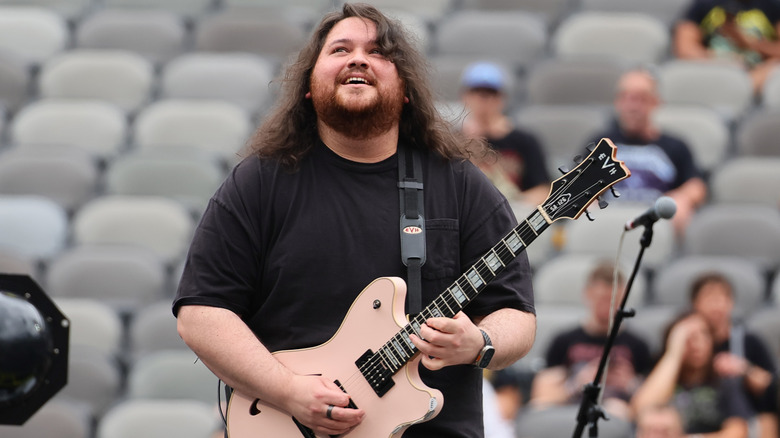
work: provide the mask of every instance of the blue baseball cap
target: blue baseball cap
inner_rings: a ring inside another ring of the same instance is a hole
[[[462,86],[466,88],[486,88],[498,91],[502,91],[506,85],[506,81],[504,73],[498,65],[487,62],[479,62],[467,66],[462,75],[461,80]]]

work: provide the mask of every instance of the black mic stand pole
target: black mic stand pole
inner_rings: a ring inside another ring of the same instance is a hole
[[[598,427],[597,423],[600,418],[609,420],[602,407],[598,405],[598,399],[601,392],[601,382],[612,346],[620,328],[623,319],[635,315],[634,309],[624,310],[633,283],[640,266],[645,249],[650,245],[653,236],[652,223],[646,226],[640,241],[640,249],[631,274],[626,286],[626,290],[618,310],[615,315],[615,319],[602,353],[596,375],[591,383],[586,384],[583,391],[583,396],[577,416],[577,425],[572,438],[581,438],[585,427],[589,425],[589,438],[598,438]]]

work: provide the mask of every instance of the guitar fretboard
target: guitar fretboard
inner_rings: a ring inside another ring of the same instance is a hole
[[[536,210],[516,227],[436,298],[378,350],[361,367],[364,375],[380,370],[382,375],[395,374],[419,351],[408,336],[414,334],[421,338],[420,328],[429,317],[453,317],[475,298],[512,261],[540,234],[550,225],[540,211]]]

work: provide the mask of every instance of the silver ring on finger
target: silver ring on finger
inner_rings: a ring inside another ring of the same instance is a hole
[[[335,406],[331,404],[330,406],[329,404],[326,413],[326,417],[329,419],[333,419],[332,414],[332,412]]]

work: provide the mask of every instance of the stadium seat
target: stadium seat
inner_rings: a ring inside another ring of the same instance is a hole
[[[179,14],[188,19],[193,19],[210,11],[213,5],[213,0],[102,0],[103,5],[108,8],[113,8],[120,9],[124,8],[131,9],[159,9],[172,12]]]
[[[9,6],[0,5],[0,51],[9,51],[20,57],[24,61],[33,65],[39,64],[65,49],[69,36],[66,22],[61,16],[49,9],[37,7]]]
[[[618,200],[611,203],[606,209],[600,210],[596,209],[593,214],[595,220],[591,222],[582,216],[579,220],[567,222],[565,230],[565,242],[562,248],[561,252],[565,254],[589,254],[613,259],[619,255],[621,260],[635,260],[640,248],[641,229],[623,234],[625,223],[647,210],[647,205],[624,203]],[[645,251],[642,261],[644,267],[652,269],[676,255],[678,250],[678,244],[671,221],[662,220],[655,223],[653,228],[654,234],[650,247]],[[622,239],[622,252],[618,251]]]
[[[187,34],[183,20],[176,14],[168,10],[103,10],[90,15],[78,24],[74,37],[75,47],[82,49],[95,49],[126,50],[140,55],[153,63],[161,64],[184,51]]]
[[[190,147],[198,149],[204,153],[211,153],[220,159],[229,162],[237,162],[237,156],[251,135],[253,127],[249,116],[243,108],[227,101],[204,100],[164,99],[150,105],[140,112],[133,126],[133,137],[136,146],[143,150],[150,150],[169,147]]]
[[[655,0],[651,1],[641,0],[578,0],[583,11],[614,12],[625,12],[642,14],[653,17],[660,20],[667,26],[671,27],[675,22],[683,13],[687,3],[679,0]]]
[[[748,330],[758,335],[769,349],[776,361],[780,354],[780,308],[775,304],[766,306],[751,313],[744,321]]]
[[[175,350],[161,350],[144,356],[132,363],[129,370],[127,386],[127,397],[131,399],[198,400],[206,403],[216,401],[218,379],[197,357],[192,351],[181,349]]]
[[[47,98],[88,99],[100,99],[114,104],[128,112],[134,112],[150,100],[154,77],[153,66],[149,61],[137,54],[128,51],[116,50],[95,50],[82,49],[68,51],[54,57],[42,65],[38,84],[41,96]]]
[[[617,82],[625,67],[614,60],[574,59],[550,59],[536,63],[528,73],[526,84],[527,94],[527,105],[611,105],[614,99]]]
[[[653,117],[660,129],[683,140],[688,146],[698,167],[707,174],[729,157],[731,144],[729,128],[725,119],[714,110],[705,106],[677,105],[663,105],[654,112]]]
[[[629,63],[658,63],[668,55],[670,40],[668,28],[659,20],[649,16],[635,13],[603,12],[581,12],[570,16],[559,25],[552,38],[551,44],[554,55],[559,58],[570,57],[580,57],[614,59]]]
[[[780,135],[780,109],[772,109],[768,110],[758,111],[752,113],[743,120],[737,128],[736,139],[737,154],[741,155],[761,157],[780,157],[780,144],[777,139]]]
[[[96,438],[170,438],[177,437],[200,438],[210,438],[220,425],[215,407],[210,403],[188,400],[125,400],[112,407],[98,424]]]
[[[98,170],[94,159],[82,150],[76,148],[60,147],[44,147],[28,146],[12,148],[0,153],[0,194],[13,195],[38,195],[53,200],[70,214],[96,194],[98,183]]]
[[[192,218],[183,205],[174,200],[158,197],[113,195],[97,198],[89,202],[78,211],[73,220],[73,240],[76,245],[127,245],[150,249],[167,263],[174,264],[183,256],[189,245],[194,224]]]
[[[56,297],[55,303],[70,321],[70,336],[69,341],[71,346],[81,346],[96,350],[110,357],[118,357],[123,347],[123,324],[118,313],[99,297],[83,298],[74,298]]]
[[[174,59],[167,63],[161,74],[161,97],[181,99],[215,99],[228,101],[251,113],[255,113],[271,103],[271,84],[276,66],[270,61],[256,55],[241,53],[211,53],[191,52]]]
[[[585,303],[583,293],[590,271],[601,262],[614,263],[614,259],[600,256],[595,256],[588,254],[563,254],[549,260],[536,271],[533,280],[536,303],[552,306],[558,305],[567,306],[581,306]],[[636,277],[629,293],[629,300],[626,306],[642,306],[645,302],[645,295],[646,284],[641,271]],[[621,270],[624,280],[627,281],[633,266],[623,263]]]
[[[172,307],[171,300],[165,300],[156,302],[142,308],[136,309],[130,321],[129,332],[129,353],[131,358],[139,359],[150,354],[165,350],[190,350],[177,333],[177,322],[172,313]]]
[[[714,171],[710,178],[711,200],[716,203],[747,204],[762,204],[772,207],[780,206],[780,154],[776,157],[737,157],[726,162]]]
[[[519,80],[518,76],[513,73],[512,67],[499,59],[494,59],[476,58],[470,55],[440,55],[432,57],[430,61],[433,68],[432,77],[436,79],[431,82],[438,99],[444,101],[460,101],[462,88],[461,83],[461,78],[465,69],[472,63],[480,61],[489,61],[499,66],[504,72],[504,76],[506,83],[506,88],[505,93],[507,102],[507,107],[512,108],[518,99],[518,95],[521,90],[518,84]]]
[[[572,0],[464,0],[464,7],[470,9],[497,11],[517,10],[524,11],[536,14],[543,18],[545,22],[552,26],[556,25],[561,19],[570,13],[573,8],[573,4]]]
[[[18,56],[6,51],[0,51],[0,106],[10,111],[14,111],[19,107],[28,99],[28,95],[31,91],[31,74],[30,70],[23,60]]]
[[[545,408],[529,408],[520,415],[517,420],[517,438],[562,437],[572,435],[577,425],[577,416],[580,405],[560,406]],[[609,421],[599,420],[598,425],[598,436],[602,438],[624,438],[632,435],[632,423],[618,417],[610,416]]]
[[[124,312],[143,307],[170,295],[167,274],[162,260],[155,254],[144,248],[125,246],[82,246],[73,247],[52,261],[47,271],[46,284],[52,297],[58,298],[97,300],[112,307],[115,312]]]
[[[122,374],[120,365],[116,357],[108,355],[98,350],[81,345],[71,346],[69,351],[68,372],[68,384],[53,399],[65,401],[84,410],[93,418],[100,418],[104,412],[120,398],[122,389]]]
[[[224,179],[224,173],[218,161],[205,155],[196,153],[201,151],[183,150],[172,154],[159,148],[125,154],[111,162],[105,173],[105,185],[106,193],[112,195],[160,196],[172,199],[181,203],[198,216],[205,208],[209,200]]]
[[[693,217],[688,226],[684,237],[683,246],[684,255],[716,255],[741,257],[759,263],[769,269],[776,268],[780,263],[780,212],[777,208],[760,205],[726,204],[715,204],[702,207]]]
[[[42,99],[34,102],[22,108],[9,125],[10,143],[22,147],[29,146],[65,146],[83,149],[98,158],[109,158],[117,154],[125,144],[128,128],[127,119],[120,108],[108,102],[98,100],[64,99]]]
[[[753,91],[750,79],[746,71],[739,65],[726,63],[673,60],[661,65],[659,71],[659,81],[661,97],[668,104],[697,104],[710,106],[730,120],[735,120],[743,116],[748,108],[752,105]]]
[[[760,96],[761,105],[765,108],[776,109],[780,109],[780,69],[774,69],[769,75],[763,85]]]
[[[745,316],[759,308],[766,300],[765,294],[766,288],[765,273],[760,265],[738,256],[710,256],[690,255],[678,258],[665,264],[657,270],[653,291],[653,300],[654,304],[677,306],[680,310],[688,307],[690,300],[690,290],[693,283],[698,277],[706,273],[715,272],[725,275],[733,285],[735,296],[735,313],[740,316]]]
[[[597,106],[539,105],[530,105],[523,108],[513,115],[519,126],[534,134],[540,142],[545,152],[548,169],[552,178],[557,178],[560,174],[557,169],[560,165],[573,167],[573,159],[576,154],[583,154],[589,141],[607,128],[610,118],[610,113],[606,108]]]
[[[91,438],[91,424],[87,413],[65,400],[51,400],[46,403],[22,426],[0,425],[0,435],[4,438],[39,438],[46,437],[69,438]]]
[[[0,195],[0,249],[16,253],[23,257],[44,261],[58,254],[65,246],[67,241],[69,221],[65,210],[53,201],[39,196],[17,195]]]
[[[204,52],[220,52],[224,53],[243,52],[259,55],[279,63],[285,63],[302,48],[305,43],[307,35],[299,24],[285,21],[282,17],[263,14],[255,14],[245,11],[232,12],[228,11],[206,17],[198,22],[194,32],[194,50]]]
[[[44,8],[55,12],[69,20],[74,21],[82,17],[83,14],[91,9],[94,4],[93,0],[0,0],[0,5],[5,6],[14,6],[37,7]]]
[[[424,1],[412,0],[374,0],[369,3],[383,11],[387,9],[404,10],[416,14],[430,22],[436,22],[442,19],[455,9],[457,0],[428,0]],[[335,0],[336,6],[340,8],[348,0]]]
[[[27,275],[38,281],[39,274],[37,267],[34,261],[30,258],[13,251],[4,249],[0,249],[0,272],[10,274],[16,274]]]
[[[463,10],[449,16],[440,22],[434,34],[434,52],[439,55],[455,55],[489,59],[501,59],[506,64],[516,68],[522,68],[534,62],[542,55],[547,43],[547,32],[545,23],[536,15],[519,11],[485,11]]]

